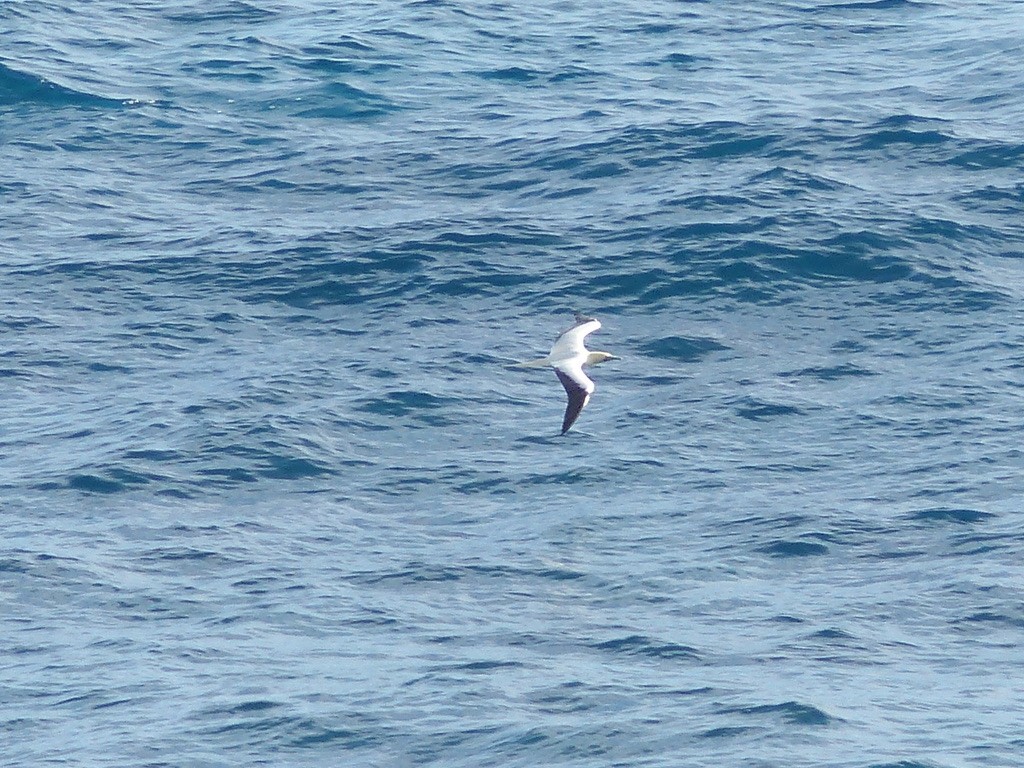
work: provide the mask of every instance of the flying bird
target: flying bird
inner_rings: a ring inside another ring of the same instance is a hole
[[[575,422],[586,405],[595,389],[595,384],[582,369],[586,365],[595,365],[618,357],[604,351],[588,351],[584,345],[584,338],[601,327],[599,320],[576,313],[574,325],[559,335],[547,356],[543,358],[518,364],[522,367],[553,367],[568,396],[568,401],[563,421],[561,434],[565,434]]]

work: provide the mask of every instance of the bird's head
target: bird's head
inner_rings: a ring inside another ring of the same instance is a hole
[[[593,351],[588,354],[586,365],[595,365],[610,360],[622,359],[610,353],[602,351]]]

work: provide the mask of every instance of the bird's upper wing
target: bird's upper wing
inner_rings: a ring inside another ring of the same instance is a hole
[[[577,315],[577,323],[565,331],[558,337],[549,354],[549,358],[553,360],[560,360],[585,354],[584,340],[587,335],[599,329],[602,325],[598,320]]]
[[[589,401],[591,393],[595,390],[594,382],[587,377],[580,364],[571,364],[553,367],[567,393],[568,401],[562,425],[562,434],[568,431]]]

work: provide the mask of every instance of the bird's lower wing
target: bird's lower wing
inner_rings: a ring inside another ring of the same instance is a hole
[[[590,398],[590,392],[571,376],[559,369],[555,368],[556,373],[568,395],[568,401],[562,425],[562,434],[566,433],[577,419]]]

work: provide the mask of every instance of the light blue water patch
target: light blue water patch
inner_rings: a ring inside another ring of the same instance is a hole
[[[4,758],[13,765],[692,766],[750,765],[855,768],[1010,766],[1020,761],[1021,572],[1022,170],[1018,10],[918,2],[568,3],[521,7],[456,3],[229,3],[10,3],[0,8],[0,491]],[[621,357],[590,370],[597,389],[572,431],[559,437],[566,396],[553,372],[509,365],[544,355],[576,310],[603,322],[587,343]]]

